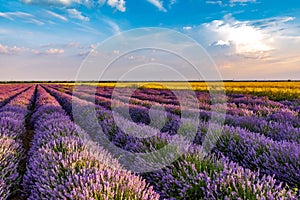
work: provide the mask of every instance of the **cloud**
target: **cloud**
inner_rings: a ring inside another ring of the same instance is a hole
[[[194,34],[191,36],[197,36],[197,39],[206,49],[219,68],[225,79],[230,79],[234,78],[243,79],[273,79],[285,77],[297,77],[291,71],[299,73],[299,66],[300,38],[299,29],[292,16],[276,17],[254,20],[250,20],[244,21],[236,19],[230,15],[225,15],[222,19],[216,20],[193,27],[193,31],[189,31],[188,34]]]
[[[107,18],[103,18],[104,22],[111,27],[111,31],[112,30],[114,34],[116,34],[120,33],[120,28],[118,24],[111,20]]]
[[[295,44],[299,44],[300,40],[299,32],[297,28],[288,22],[289,22],[295,19],[294,17],[277,17],[248,21],[241,21],[237,20],[230,15],[225,15],[222,19],[209,22],[193,28],[193,33],[198,35],[198,37],[201,42],[208,50],[213,57],[218,60],[227,60],[232,58],[233,60],[240,59],[269,60],[271,60],[277,57],[281,57],[287,52],[294,51],[295,47]],[[294,46],[291,50],[282,51],[289,46]]]
[[[147,1],[156,7],[161,11],[163,12],[167,12],[168,11],[164,8],[163,3],[162,1],[156,0],[147,0]]]
[[[218,5],[224,7],[228,6],[232,7],[238,5],[245,6],[249,3],[257,3],[257,1],[255,0],[230,0],[226,2],[221,0],[206,0],[205,3],[207,4]]]
[[[4,45],[0,43],[0,54],[4,54],[9,55],[17,54],[23,51],[26,51],[29,50],[23,47],[18,47],[15,45],[12,47],[10,47],[6,45]]]
[[[0,43],[0,54],[9,55],[27,55],[31,54],[38,55],[53,55],[62,54],[65,52],[64,49],[52,48],[42,51],[36,49],[32,49],[23,47],[19,47],[15,45],[11,47],[4,45]],[[49,46],[48,44],[47,46]]]
[[[10,15],[6,13],[0,12],[0,17],[6,18],[12,20],[14,19],[10,16]]]
[[[191,30],[193,28],[190,26],[187,26],[183,27],[183,30]]]
[[[40,25],[39,26],[46,24],[43,22],[35,19],[31,19],[26,22],[31,23],[36,25]]]
[[[256,0],[230,0],[230,3],[243,3],[252,2],[256,2]]]
[[[125,2],[126,4],[125,0],[108,0],[107,3],[108,5],[112,7],[117,9],[118,10],[122,12],[125,12],[126,11]]]
[[[216,4],[220,6],[224,5],[223,4],[221,0],[216,1],[212,0],[207,0],[206,3],[207,4]]]
[[[89,21],[89,18],[84,16],[83,16],[81,12],[75,9],[67,9],[67,11],[68,15],[72,18],[77,19],[84,21]]]
[[[215,42],[210,46],[230,46],[230,42],[228,41],[219,40]]]
[[[61,49],[52,48],[47,50],[44,52],[48,55],[53,55],[62,54],[65,52],[63,51],[65,50]]]
[[[269,51],[275,48],[273,39],[271,35],[268,30],[262,29],[254,25],[258,21],[239,21],[235,19],[230,15],[226,15],[222,20],[215,20],[209,23],[206,23],[202,25],[203,32],[212,40],[209,45],[213,45],[217,46],[222,44],[231,45],[235,46],[235,53],[239,54],[254,53],[258,52]],[[260,21],[260,23],[264,24],[264,22],[268,22],[271,19],[266,19],[268,20]],[[279,23],[280,19],[275,20]],[[270,26],[271,24],[267,25]]]
[[[37,4],[54,5],[59,5],[70,6],[72,4],[82,4],[87,5],[92,2],[89,0],[22,0],[24,3],[29,4]]]
[[[3,46],[5,45],[0,44],[0,53],[3,54],[8,54],[9,51],[8,46]]]
[[[79,30],[85,32],[94,34],[99,35],[103,35],[103,33],[96,29],[86,25],[82,23],[72,22],[74,25],[78,26],[77,30]]]
[[[63,21],[68,21],[68,19],[64,16],[51,11],[46,11],[48,14],[54,17]]]
[[[28,13],[22,12],[0,12],[0,17],[2,17],[6,18],[10,20],[13,20],[15,18],[33,18],[34,16]]]
[[[92,0],[22,0],[23,3],[28,4],[36,4],[48,6],[56,6],[60,7],[63,6],[68,7],[76,5],[83,5],[88,7],[92,7],[96,5],[101,6],[102,6],[105,4],[106,4],[113,8],[122,12],[125,12],[126,10],[125,3],[127,2],[124,0],[100,0],[96,1]]]
[[[254,0],[230,0],[230,6],[234,6],[238,4],[244,6],[248,4],[246,3],[255,3],[258,1]]]
[[[295,20],[295,17],[292,17],[288,16],[286,17],[276,17],[265,19],[250,21],[248,23],[249,25],[257,27],[261,29],[263,29],[273,27],[278,27],[287,22]]]
[[[27,23],[31,23],[37,25],[44,25],[44,22],[41,21],[36,19],[34,16],[28,13],[22,12],[0,12],[0,17],[7,18],[5,19],[12,20],[16,20],[14,19],[18,18],[22,20]]]

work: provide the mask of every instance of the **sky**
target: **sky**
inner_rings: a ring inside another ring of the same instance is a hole
[[[201,45],[213,60],[222,78],[226,80],[300,80],[300,1],[296,0],[191,0],[9,0],[0,0],[0,80],[6,81],[19,80],[75,80],[80,67],[91,51],[95,51],[98,45],[112,37],[133,29],[152,27],[170,29],[185,35]],[[123,56],[125,57],[115,70],[124,71],[123,66],[132,64],[133,59],[147,59],[138,53],[136,55],[130,54]],[[181,65],[184,69],[184,64],[162,53],[157,53],[149,60],[172,60],[173,65]],[[148,57],[151,52],[143,51]],[[119,53],[118,47],[112,51]],[[190,79],[198,79],[191,74]]]

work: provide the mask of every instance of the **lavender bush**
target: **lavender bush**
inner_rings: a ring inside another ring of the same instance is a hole
[[[17,187],[21,181],[19,166],[20,161],[24,158],[24,151],[20,137],[26,133],[25,120],[28,114],[35,87],[32,86],[24,91],[15,95],[7,102],[5,106],[0,109],[0,199],[6,199],[17,191]],[[14,91],[16,92],[20,90]]]
[[[20,179],[20,178],[18,170],[18,165],[23,155],[22,153],[23,151],[22,146],[16,141],[8,136],[4,134],[0,131],[1,135],[0,140],[0,199],[6,199],[16,190],[15,186],[19,183]]]
[[[201,154],[197,149],[192,149],[192,152],[184,155],[170,166],[158,171],[150,173],[144,175],[148,182],[152,183],[157,191],[159,191],[161,196],[168,199],[297,199],[296,192],[289,189],[281,183],[278,185],[276,180],[270,176],[261,176],[259,172],[252,172],[251,170],[243,168],[223,157],[218,160],[214,157]]]
[[[29,199],[39,199],[43,198],[52,199],[145,199],[159,199],[159,195],[152,190],[144,180],[128,171],[123,170],[117,161],[104,150],[95,143],[88,141],[88,135],[71,121],[69,117],[65,115],[61,107],[46,106],[51,105],[51,101],[55,101],[44,89],[40,88],[38,92],[37,97],[45,99],[41,102],[48,102],[36,110],[33,119],[35,134],[30,152],[26,173],[24,177],[24,186],[29,196]],[[57,101],[52,103],[57,104]]]
[[[298,187],[299,163],[299,147],[297,143],[281,141],[277,142],[271,139],[257,133],[253,133],[239,128],[227,126],[221,127],[216,126],[214,131],[219,132],[221,136],[214,151],[218,154],[225,155],[230,159],[240,164],[239,165],[222,158],[219,162],[204,159],[203,165],[208,165],[207,170],[203,170],[202,164],[199,164],[201,173],[188,169],[194,165],[190,162],[186,162],[186,158],[180,161],[176,162],[170,167],[168,167],[159,172],[148,174],[144,176],[155,188],[163,197],[168,198],[190,199],[191,198],[225,198],[229,199],[233,198],[254,199],[296,199],[295,192],[287,188],[284,184],[287,183],[294,187]],[[111,112],[105,109],[97,107],[98,116],[100,120],[100,124],[108,137],[121,147],[125,147],[134,144],[138,140],[120,131],[116,126],[111,116]],[[53,89],[49,89],[63,105],[66,109],[70,107],[71,101],[71,97]],[[200,123],[198,134],[194,142],[201,144],[206,130],[207,123]],[[78,99],[78,105],[82,103],[88,105],[88,103]],[[192,162],[201,163],[202,159],[199,158]],[[173,175],[173,173],[183,173],[182,176]],[[160,146],[154,146],[149,150],[154,150]],[[138,152],[142,149],[139,147],[134,150]],[[270,124],[275,123],[281,123],[270,120]],[[189,176],[185,173],[192,171]],[[160,139],[154,142],[159,144]],[[270,127],[267,122],[266,127]],[[148,133],[145,128],[144,133]],[[134,149],[131,147],[126,150]],[[126,125],[135,127],[126,123]],[[286,182],[281,184],[280,181]],[[162,142],[162,146],[166,144]]]

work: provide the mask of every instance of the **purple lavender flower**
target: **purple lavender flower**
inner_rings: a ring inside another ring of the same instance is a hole
[[[27,170],[24,176],[24,187],[28,194],[30,199],[95,199],[159,199],[159,195],[143,180],[140,177],[122,169],[117,160],[115,159],[101,147],[94,143],[88,140],[88,136],[82,129],[72,122],[70,118],[63,112],[61,107],[45,106],[41,105],[36,109],[32,122],[34,126],[35,134],[29,156]],[[48,104],[58,105],[55,99],[48,98],[49,94],[40,87],[37,94],[39,102],[39,98],[47,99]],[[62,103],[69,102],[69,98],[61,101]],[[62,104],[69,109],[69,105]],[[60,97],[57,93],[55,96]]]

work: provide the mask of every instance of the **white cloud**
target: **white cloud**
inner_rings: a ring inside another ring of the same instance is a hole
[[[113,7],[122,12],[125,12],[126,11],[125,2],[126,4],[125,0],[108,0],[107,3],[109,5],[112,7]]]
[[[65,50],[61,48],[50,48],[45,50],[31,49],[32,48],[19,47],[15,45],[10,47],[11,46],[5,45],[0,43],[0,56],[1,54],[8,55],[16,55],[20,56],[33,55],[31,54],[38,55],[57,55],[65,53]],[[49,47],[47,46],[52,46],[52,44],[50,44],[45,46]]]
[[[21,1],[27,4],[39,4],[46,5],[63,6],[67,7],[71,6],[75,4],[86,5],[84,6],[90,7],[94,6],[96,4],[103,6],[105,3],[113,8],[115,8],[120,11],[125,13],[126,9],[125,5],[126,1],[124,0],[100,0],[96,1],[92,0],[23,0]]]
[[[167,12],[168,11],[164,8],[163,3],[162,1],[156,0],[147,0],[147,1],[156,7],[161,11],[163,12]]]
[[[0,54],[6,54],[8,55],[17,54],[24,51],[25,51],[29,50],[23,47],[18,47],[15,45],[12,47],[10,47],[6,45],[4,45],[0,43]]]
[[[228,6],[232,7],[238,5],[242,6],[246,6],[249,3],[257,3],[257,0],[231,0],[227,1],[219,0],[206,0],[205,3],[207,4],[218,5],[224,7]]]
[[[223,4],[222,1],[218,0],[219,1],[211,0],[207,0],[206,3],[207,4],[218,4],[220,6]]]
[[[12,20],[14,19],[10,16],[10,15],[6,13],[0,12],[0,17],[6,18]]]
[[[46,51],[45,53],[49,55],[53,55],[62,54],[65,52],[63,51],[65,50],[61,49],[52,48],[47,50]]]
[[[248,2],[249,3],[255,3],[258,1],[254,0],[230,0],[230,6],[234,6],[238,4],[239,5],[246,6]]]
[[[54,17],[63,21],[68,21],[68,19],[64,16],[51,11],[46,11],[48,14]]]
[[[32,24],[39,25],[40,26],[46,24],[43,22],[35,19],[31,19],[27,21],[30,23],[34,23]]]
[[[242,22],[234,19],[231,15],[227,15],[221,20],[215,20],[209,23],[203,24],[203,28],[212,41],[209,43],[216,45],[227,45],[231,44],[235,46],[235,53],[239,54],[260,52],[267,51],[274,49],[274,43],[273,39],[269,33],[269,32],[263,29],[258,28],[252,24],[255,22],[246,21]]]
[[[0,53],[3,54],[8,54],[9,50],[8,46],[7,46],[0,44]]]
[[[230,0],[230,3],[243,3],[252,2],[256,2],[256,0]]]
[[[203,24],[198,27],[193,27],[193,31],[189,31],[188,34],[193,34],[201,44],[203,44],[219,68],[224,79],[258,79],[262,78],[267,79],[273,79],[285,77],[297,77],[292,71],[299,74],[299,62],[300,42],[299,27],[292,21],[296,18],[290,16],[282,17],[274,17],[257,20],[245,21],[238,20],[228,15],[222,19]]]
[[[116,34],[120,33],[120,28],[118,24],[111,20],[107,18],[105,18],[103,19],[106,24],[110,26],[113,33]]]
[[[90,0],[22,0],[24,3],[29,4],[44,4],[49,5],[47,4],[52,5],[61,5],[68,6],[75,3],[78,4],[84,4],[86,5],[90,3]]]
[[[274,28],[276,28],[283,25],[284,23],[295,20],[295,17],[274,17],[272,18],[265,19],[259,20],[249,21],[248,24],[252,26],[254,26],[261,29],[269,28],[269,29],[273,27]]]
[[[28,13],[22,12],[0,12],[0,17],[2,17],[12,20],[16,17],[19,18],[33,18],[34,16]]]
[[[81,31],[87,32],[88,33],[92,33],[98,35],[103,35],[101,34],[103,33],[98,30],[86,25],[82,23],[73,22],[74,24],[78,26],[78,27],[77,29]]]
[[[28,13],[22,12],[0,12],[0,17],[1,17],[11,20],[15,20],[13,19],[18,18],[27,23],[31,23],[37,25],[44,25],[44,22],[41,21],[36,19],[34,16]]]
[[[183,30],[191,30],[193,28],[190,26],[187,26],[183,27]]]
[[[227,41],[220,40],[214,43],[213,44],[213,45],[218,46],[228,46],[231,44],[229,43],[231,42]]]
[[[80,20],[85,21],[89,21],[89,18],[84,16],[83,16],[81,12],[75,9],[67,9],[67,12],[71,18],[79,19]]]
[[[4,17],[4,18],[12,20],[12,18],[6,13],[0,12],[0,17]]]

